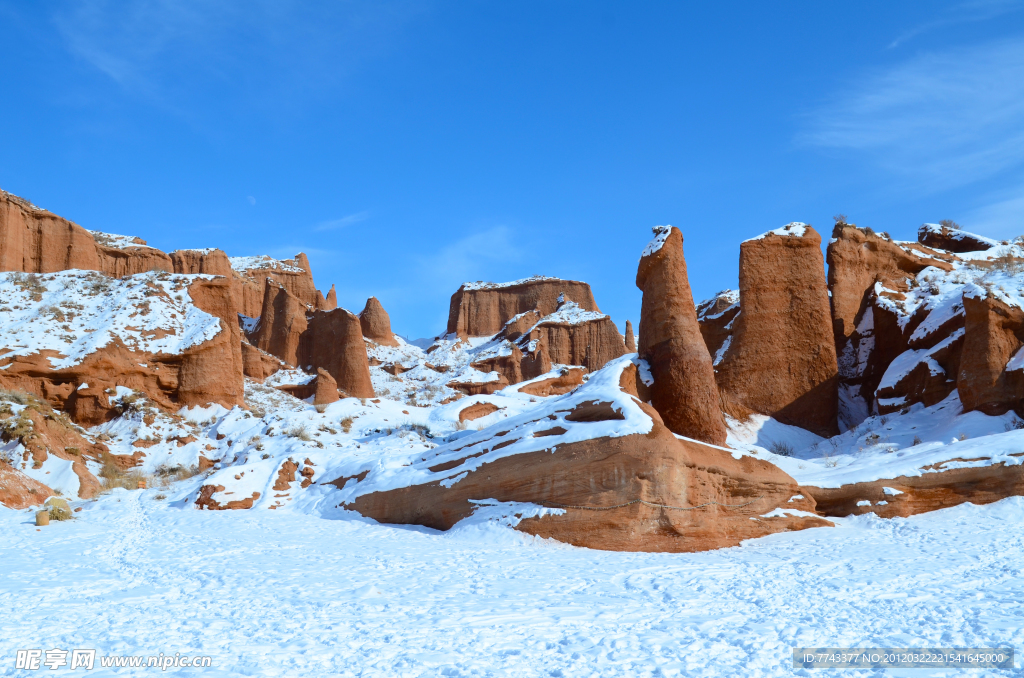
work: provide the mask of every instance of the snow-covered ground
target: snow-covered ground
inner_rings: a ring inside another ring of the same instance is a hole
[[[1,508],[0,579],[0,675],[32,675],[14,670],[16,649],[93,648],[100,654],[184,654],[213,656],[213,668],[169,670],[166,675],[253,676],[769,676],[810,675],[790,668],[793,646],[1024,646],[1024,498],[1012,498],[985,507],[965,505],[907,519],[880,519],[871,515],[837,520],[838,527],[779,534],[715,552],[676,554],[599,552],[536,539],[495,524],[464,523],[447,533],[379,525],[337,509],[320,517],[289,511],[185,511],[154,498],[158,491],[115,491],[77,513],[77,519],[37,531],[28,512]],[[956,671],[846,671],[843,675],[960,675]],[[88,675],[132,675],[98,667]],[[1008,672],[977,670],[972,676],[1002,676]]]

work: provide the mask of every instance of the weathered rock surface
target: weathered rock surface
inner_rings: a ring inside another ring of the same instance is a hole
[[[266,284],[261,311],[255,315],[260,318],[258,324],[249,341],[258,349],[275,356],[291,366],[304,366],[308,364],[300,360],[300,344],[301,338],[308,328],[306,305],[282,285],[276,284]]]
[[[313,310],[331,310],[337,306],[336,296],[332,306],[315,287],[308,260],[304,253],[299,253],[294,259],[278,261],[267,257],[237,257],[231,259],[233,269],[239,276],[240,303],[239,312],[250,317],[258,317],[261,311],[268,277],[277,285],[284,288],[302,304]]]
[[[38,482],[4,463],[0,462],[0,504],[8,508],[18,510],[42,504],[46,499],[52,495],[50,488]]]
[[[280,359],[253,346],[246,341],[241,343],[244,376],[261,381],[287,366]]]
[[[716,366],[724,356],[724,349],[728,347],[727,342],[731,342],[734,320],[740,312],[739,292],[735,290],[725,290],[720,292],[714,297],[700,303],[697,307],[697,316],[701,334],[712,358]]]
[[[451,298],[447,332],[463,338],[474,336],[490,336],[499,333],[507,321],[522,313],[535,310],[543,317],[555,312],[562,301],[571,300],[586,311],[599,312],[588,283],[539,276],[509,283],[464,283]]]
[[[965,411],[978,410],[990,415],[1002,414],[1012,409],[1024,415],[1024,363],[1019,359],[1010,365],[1011,360],[1024,344],[1024,312],[1020,307],[1010,305],[989,294],[982,288],[972,285],[962,294],[966,321],[964,343],[956,385]]]
[[[314,405],[326,405],[340,400],[337,383],[331,375],[327,371],[322,368],[318,368],[315,380]]]
[[[958,229],[938,224],[922,224],[918,231],[918,241],[928,247],[956,253],[962,253],[987,250],[998,245],[997,241]]]
[[[315,311],[308,320],[308,336],[303,337],[303,350],[300,363],[309,369],[324,368],[336,381],[336,387],[351,397],[371,398],[375,395],[370,377],[368,360],[359,317],[342,308],[329,311]]]
[[[567,302],[555,313],[544,318],[518,340],[517,344],[529,354],[528,346],[532,341],[545,353],[547,364],[580,365],[592,372],[599,370],[610,361],[624,354],[626,350],[622,336],[609,316],[591,317],[580,317],[578,312],[567,312],[567,306],[572,302]]]
[[[636,283],[643,293],[640,327],[639,356],[649,363],[654,382],[651,391],[652,403],[670,430],[681,435],[717,445],[724,445],[727,434],[710,354],[700,332],[684,259],[682,233],[671,226],[654,228],[655,238],[644,251],[639,264]]]
[[[735,317],[731,343],[716,366],[716,380],[727,411],[734,402],[748,410],[771,416],[782,423],[801,427],[825,437],[837,434],[838,374],[828,292],[818,233],[808,225],[795,223],[742,243],[740,252],[739,299],[741,310]]]
[[[359,315],[363,336],[373,342],[387,346],[399,346],[392,331],[389,316],[376,297],[369,297],[363,310]]]
[[[560,421],[540,421],[549,428],[533,432],[532,437],[552,441],[553,449],[515,454],[479,463],[480,454],[515,443],[508,423],[492,427],[492,440],[469,445],[461,458],[434,465],[430,469],[458,475],[457,483],[432,482],[359,495],[348,506],[381,522],[424,525],[444,531],[476,509],[471,500],[486,497],[502,502],[527,502],[550,508],[564,508],[564,513],[523,519],[517,526],[519,530],[579,546],[607,550],[686,552],[738,545],[742,540],[781,531],[831,525],[823,519],[785,514],[779,517],[763,517],[780,506],[813,512],[813,502],[800,497],[795,481],[775,466],[748,456],[735,460],[730,452],[696,442],[679,440],[666,428],[652,407],[639,405],[652,421],[651,432],[562,444],[557,442],[568,426],[593,426],[609,420],[624,419],[615,403],[583,401],[574,404]],[[618,507],[605,510],[588,510],[566,506]]]
[[[624,339],[626,351],[630,353],[636,352],[636,345],[632,323],[628,320],[626,322]]]

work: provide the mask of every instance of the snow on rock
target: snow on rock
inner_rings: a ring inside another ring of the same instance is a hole
[[[669,225],[663,226],[656,226],[652,228],[655,237],[649,242],[642,252],[641,259],[657,252],[663,247],[668,238],[673,228]]]
[[[214,338],[221,328],[219,319],[197,308],[189,295],[188,286],[197,279],[207,279],[212,276],[170,274],[152,271],[115,280],[93,272],[72,270],[47,274],[0,273],[0,344],[7,348],[6,357],[31,355],[45,350],[55,350],[59,355],[49,359],[54,370],[78,364],[86,356],[116,340],[133,350],[173,355]]]
[[[130,236],[106,233],[100,231],[85,229],[93,236],[97,243],[103,246],[118,249],[124,249],[138,247],[142,247],[150,249],[155,249],[147,245],[142,239],[135,236]]]
[[[245,274],[248,270],[271,269],[291,272],[296,273],[303,273],[305,269],[265,255],[260,256],[228,257],[233,271]]]
[[[500,283],[482,281],[470,282],[466,282],[461,285],[461,289],[469,291],[478,290],[506,288],[540,282],[561,282],[562,279],[555,277],[538,275],[534,275],[526,278]]]
[[[798,237],[803,237],[807,229],[808,225],[802,222],[791,222],[783,226],[766,232],[753,238],[748,239],[744,242],[763,239],[771,235]]]

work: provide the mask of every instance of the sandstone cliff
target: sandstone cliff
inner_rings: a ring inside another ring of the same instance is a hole
[[[376,297],[369,297],[363,310],[359,315],[363,336],[367,339],[376,343],[388,346],[397,346],[398,344],[391,329],[390,319],[387,313]]]
[[[827,285],[820,246],[821,237],[807,224],[793,223],[741,243],[739,273],[739,303],[742,310],[736,315],[730,344],[716,365],[716,380],[727,410],[735,403],[739,408],[771,416],[780,422],[801,427],[826,437],[837,434],[837,366]]]
[[[464,283],[451,298],[447,332],[464,338],[474,336],[490,336],[499,333],[507,321],[522,313],[535,310],[544,316],[554,313],[562,301],[573,301],[585,311],[599,312],[588,283],[537,276],[532,278],[505,283]]]

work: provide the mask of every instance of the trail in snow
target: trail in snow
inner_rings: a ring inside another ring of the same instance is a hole
[[[13,652],[20,648],[96,648],[102,653],[181,653],[213,655],[214,667],[203,675],[482,676],[787,676],[792,646],[1021,646],[1024,641],[1024,499],[1013,498],[985,507],[966,505],[908,519],[883,520],[869,516],[840,520],[840,527],[776,535],[735,548],[696,554],[612,553],[579,549],[526,537],[502,527],[476,523],[443,534],[424,529],[381,526],[339,511],[333,520],[295,513],[182,511],[155,500],[152,492],[118,492],[91,505],[76,520],[36,532],[26,512],[0,511],[0,526],[7,538],[0,550],[5,575],[0,578],[0,656],[0,675],[14,675]],[[901,675],[897,673],[847,672],[849,676]],[[997,670],[972,675],[1006,675]]]

